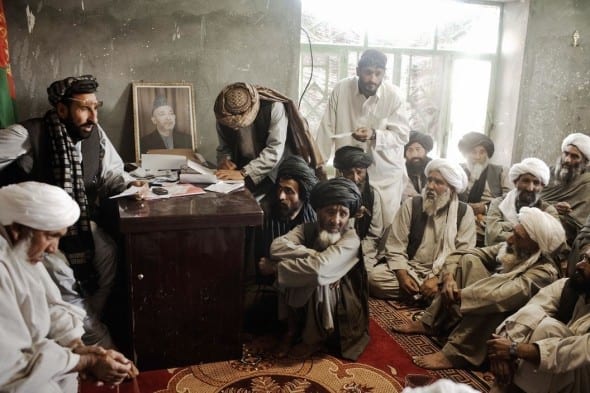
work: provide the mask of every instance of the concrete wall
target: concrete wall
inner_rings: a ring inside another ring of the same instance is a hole
[[[49,107],[45,90],[52,81],[71,75],[94,74],[100,83],[99,98],[106,102],[99,114],[99,121],[126,162],[134,160],[134,136],[131,81],[194,83],[198,142],[198,150],[213,161],[217,144],[212,107],[215,97],[226,84],[236,81],[252,82],[275,88],[297,99],[299,52],[300,4],[298,0],[74,0],[9,0],[3,2],[7,19],[12,71],[15,79],[19,120],[43,114]]]
[[[561,141],[569,132],[580,131],[590,135],[590,0],[531,0],[524,59],[517,126],[518,131],[514,138],[513,161],[518,161],[525,157],[536,156],[551,164],[559,157]],[[577,29],[581,37],[579,47],[572,46],[572,33]]]

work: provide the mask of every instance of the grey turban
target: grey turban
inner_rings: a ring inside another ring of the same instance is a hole
[[[574,133],[569,135],[563,140],[561,148],[563,153],[568,145],[573,145],[580,150],[583,155],[584,155],[586,160],[590,160],[590,136],[586,135],[582,133]]]
[[[310,197],[310,202],[312,206],[316,211],[323,207],[331,205],[342,205],[348,208],[351,216],[356,213],[361,204],[361,194],[355,183],[348,179],[342,177],[338,177],[325,181],[319,183],[312,189]]]
[[[299,193],[300,197],[303,201],[308,201],[310,193],[313,187],[317,184],[318,180],[313,169],[311,169],[307,163],[300,156],[290,156],[283,161],[279,166],[277,175],[277,179],[283,178],[294,179],[300,185],[300,189]]]
[[[78,220],[80,213],[79,205],[61,188],[49,184],[34,182],[24,182],[10,185],[0,188],[0,224],[5,226],[16,223],[41,231],[54,231],[63,229],[72,225]]]
[[[334,162],[334,166],[336,169],[343,170],[354,168],[367,168],[373,163],[372,157],[369,153],[365,153],[362,148],[358,147],[350,146],[345,146],[338,149],[335,153]]]
[[[461,166],[443,158],[438,158],[430,161],[425,168],[425,174],[428,175],[431,171],[436,170],[440,172],[443,177],[454,189],[457,194],[464,192],[468,184],[468,180],[464,170]]]
[[[537,243],[541,252],[550,254],[557,250],[562,244],[566,242],[565,232],[559,220],[549,214],[542,211],[537,208],[526,207],[522,207],[518,215],[520,224],[522,224],[524,228],[533,241]]]
[[[433,145],[433,138],[428,134],[413,130],[410,133],[409,142],[405,145],[404,150],[404,154],[409,146],[414,143],[418,143],[428,152],[432,151]]]
[[[487,136],[481,133],[475,132],[471,132],[466,134],[465,134],[458,144],[458,148],[463,154],[467,153],[477,146],[483,146],[487,153],[489,158],[493,157],[494,151],[494,144],[492,140]]]
[[[55,107],[60,102],[66,98],[70,98],[74,94],[87,94],[96,92],[99,85],[94,76],[90,75],[84,75],[77,77],[68,77],[62,80],[53,82],[47,89],[48,97],[50,104]]]
[[[550,170],[548,166],[541,160],[537,158],[526,158],[519,163],[515,164],[510,168],[509,173],[509,178],[511,182],[515,183],[520,176],[524,174],[530,174],[538,178],[544,185],[548,184],[550,177]]]

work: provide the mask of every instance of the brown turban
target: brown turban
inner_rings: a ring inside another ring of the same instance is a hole
[[[78,77],[68,77],[62,80],[56,81],[54,82],[47,88],[48,98],[52,106],[55,106],[66,98],[71,98],[73,94],[84,94],[97,92],[98,83],[93,75],[83,75]]]
[[[477,146],[482,146],[487,152],[489,158],[493,157],[494,151],[494,144],[492,140],[487,136],[481,133],[475,132],[472,132],[465,134],[458,144],[459,149],[463,154],[467,154],[470,151]]]
[[[242,82],[238,82],[227,86],[221,91],[216,100],[214,106],[214,110],[217,121],[223,125],[234,129],[246,127],[253,123],[258,113],[260,105],[259,98],[259,94],[255,86]]]

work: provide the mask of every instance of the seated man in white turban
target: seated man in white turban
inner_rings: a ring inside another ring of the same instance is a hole
[[[515,189],[511,190],[504,198],[496,198],[490,204],[486,218],[485,235],[485,242],[488,247],[504,241],[512,234],[513,227],[518,223],[518,213],[522,207],[535,207],[550,214],[556,218],[559,218],[557,211],[554,207],[541,199],[540,194],[544,187],[549,183],[550,173],[550,169],[542,160],[535,158],[526,158],[521,162],[513,165],[509,171],[509,177],[511,182],[515,184]]]
[[[462,368],[472,366],[480,366],[486,358],[486,341],[502,321],[509,315],[520,308],[537,292],[557,279],[558,275],[558,267],[550,255],[565,243],[565,234],[559,220],[536,208],[522,207],[518,216],[519,222],[506,242],[495,246],[458,252],[449,256],[445,262],[442,277],[442,288],[440,293],[426,310],[421,320],[394,327],[396,331],[409,334],[413,333],[443,336],[448,335],[448,339],[440,352],[428,355],[415,357],[414,361],[418,366],[429,369]]]
[[[523,307],[504,321],[497,330],[498,334],[488,341],[488,355],[490,359],[491,369],[496,378],[496,384],[491,391],[496,393],[503,392],[547,393],[554,392],[587,392],[590,382],[590,247],[582,255],[571,278],[563,278],[544,288]]]
[[[120,383],[126,377],[134,377],[137,373],[135,365],[118,352],[97,347],[87,347],[82,342],[84,310],[63,301],[58,290],[41,261],[45,253],[58,253],[58,241],[78,219],[80,214],[80,207],[63,189],[42,183],[27,182],[7,186],[0,189],[0,281],[0,324],[2,331],[0,342],[0,392],[77,392],[77,372],[82,373],[101,382],[112,385]]]
[[[285,235],[275,239],[271,246],[271,257],[274,263],[260,264],[261,272],[268,274],[276,274],[276,284],[281,295],[279,299],[279,318],[289,315],[290,331],[285,338],[295,340],[299,338],[303,341],[288,353],[296,357],[309,355],[324,345],[334,344],[336,350],[343,358],[355,360],[361,355],[369,341],[368,328],[368,293],[365,268],[359,257],[360,240],[354,228],[349,225],[349,218],[355,215],[361,204],[361,196],[357,186],[350,180],[343,178],[336,178],[318,183],[312,190],[310,200],[312,207],[316,210],[318,222],[299,225]]]
[[[445,159],[433,159],[426,167],[427,183],[421,195],[405,200],[395,216],[386,241],[384,252],[377,258],[380,262],[375,266],[367,266],[371,296],[387,299],[397,299],[412,296],[416,299],[420,298],[429,299],[435,296],[438,290],[438,277],[446,256],[455,250],[474,248],[476,239],[475,222],[472,210],[468,205],[458,200],[458,194],[465,190],[467,179],[462,167]]]
[[[552,178],[541,194],[542,199],[554,205],[559,213],[560,219],[566,231],[568,243],[570,246],[590,213],[590,172],[589,168],[590,162],[590,136],[580,133],[573,133],[564,138],[561,148],[562,153],[558,163],[552,172]]]

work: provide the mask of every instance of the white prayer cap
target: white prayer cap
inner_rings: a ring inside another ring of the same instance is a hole
[[[417,387],[413,388],[407,387],[401,393],[477,393],[478,391],[474,389],[470,386],[462,383],[458,383],[448,379],[439,379],[434,383],[427,386],[421,387]]]
[[[61,188],[48,184],[36,182],[24,182],[10,185],[0,188],[0,224],[5,226],[16,223],[41,231],[55,231],[71,226],[79,219],[80,209],[77,203]]]
[[[465,171],[461,166],[443,158],[438,158],[430,161],[425,168],[425,173],[428,177],[429,172],[435,170],[439,171],[444,178],[454,189],[456,193],[460,194],[467,188],[468,180]]]
[[[512,183],[516,182],[519,177],[524,174],[530,174],[538,178],[544,185],[548,184],[550,177],[550,170],[546,163],[541,160],[537,158],[526,158],[519,163],[515,164],[510,168],[509,173],[509,178]]]
[[[561,148],[563,153],[568,145],[573,145],[579,149],[584,156],[586,160],[590,160],[590,136],[586,135],[582,133],[574,133],[569,135],[563,140]]]
[[[566,241],[564,229],[559,220],[537,208],[527,207],[522,207],[518,215],[520,224],[522,224],[531,239],[537,243],[542,253],[552,253]]]

